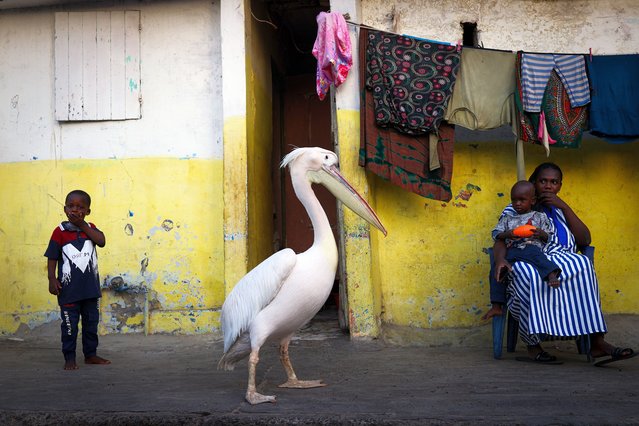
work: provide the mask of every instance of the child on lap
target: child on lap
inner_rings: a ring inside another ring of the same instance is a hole
[[[506,259],[511,264],[518,261],[522,261],[530,264],[536,268],[543,279],[548,281],[549,286],[556,288],[560,285],[559,277],[561,270],[558,265],[548,259],[544,254],[543,250],[554,228],[548,217],[545,213],[531,210],[536,200],[534,185],[530,182],[521,180],[514,184],[511,190],[511,204],[517,214],[513,216],[503,215],[492,232],[493,240],[504,240],[507,248]],[[535,229],[530,237],[518,237],[513,233],[516,228],[523,225],[533,225]],[[496,314],[501,314],[501,307],[493,303],[493,307],[483,318],[489,318]],[[503,271],[495,271],[495,278],[499,283],[505,278]]]

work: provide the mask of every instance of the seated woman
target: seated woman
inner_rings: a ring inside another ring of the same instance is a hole
[[[503,240],[497,240],[494,246],[495,266],[496,275],[506,267],[510,272],[511,284],[507,287],[509,312],[519,321],[519,331],[522,341],[527,345],[529,358],[538,362],[553,362],[557,359],[543,350],[540,335],[572,337],[591,335],[591,355],[595,358],[609,356],[605,363],[631,358],[637,354],[630,348],[618,348],[605,341],[604,335],[607,331],[601,308],[597,279],[592,265],[588,258],[576,252],[578,247],[590,245],[591,240],[590,231],[565,201],[558,196],[562,183],[562,170],[553,163],[543,163],[536,168],[529,179],[535,186],[537,197],[536,209],[545,212],[553,222],[556,229],[548,243],[546,253],[550,260],[558,264],[562,271],[557,287],[550,286],[539,274],[533,266],[523,262],[516,262],[512,265],[505,259],[506,249]],[[517,214],[510,204],[501,215]]]

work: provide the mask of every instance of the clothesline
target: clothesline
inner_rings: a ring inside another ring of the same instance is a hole
[[[438,40],[434,40],[410,35],[391,32],[392,31],[380,30],[365,24],[360,24],[350,21],[346,19],[347,24],[376,31],[406,37],[437,43],[441,44],[452,45],[456,45],[456,43],[447,42]]]
[[[336,13],[318,15],[318,35],[313,53],[318,59],[317,89],[321,99],[331,86],[337,87],[343,83],[352,64],[351,44],[348,26],[362,28],[359,38],[360,82],[367,95],[364,111],[375,110],[361,138],[360,163],[368,168],[381,164],[387,165],[376,171],[390,180],[392,175],[408,186],[408,190],[439,199],[450,198],[448,167],[427,169],[425,159],[430,159],[431,141],[423,136],[441,133],[441,121],[473,130],[487,130],[508,124],[516,137],[517,175],[523,179],[523,142],[541,143],[549,155],[549,145],[578,148],[585,129],[613,144],[636,140],[639,133],[639,122],[633,119],[638,111],[637,95],[619,99],[613,93],[639,93],[639,82],[635,79],[639,68],[639,55],[591,55],[588,62],[586,54],[540,53],[462,46],[434,40],[423,42],[421,38],[389,31],[378,30],[371,26],[350,21],[350,16]],[[400,137],[405,133],[412,139],[419,138],[417,146],[404,156],[405,147],[412,146]],[[380,155],[378,140],[384,139],[385,152],[394,152],[392,156]],[[442,192],[437,196],[430,183],[435,183]],[[462,78],[456,82],[458,71]],[[595,93],[596,103],[590,96]]]
[[[347,24],[358,27],[370,29],[376,31],[407,37],[443,44],[452,45],[459,45],[459,43],[454,43],[438,40],[429,39],[402,33],[397,33],[385,30],[380,30],[366,24],[350,21],[350,15],[347,13],[343,15]],[[592,61],[592,48],[589,48],[589,53],[574,53],[552,52],[536,52],[523,50],[519,50],[523,53],[530,54],[543,54],[566,55],[589,55]],[[517,53],[519,51],[515,51],[508,49],[502,49],[473,46],[462,46],[460,47],[503,52]],[[603,55],[599,54],[596,56],[619,56],[617,55]]]

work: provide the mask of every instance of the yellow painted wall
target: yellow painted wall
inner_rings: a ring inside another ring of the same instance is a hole
[[[375,275],[375,285],[381,295],[381,320],[389,324],[429,328],[470,326],[482,323],[479,318],[489,305],[488,257],[484,249],[492,245],[490,232],[503,208],[509,201],[509,189],[516,179],[513,144],[504,142],[474,143],[455,144],[454,165],[452,185],[454,198],[448,203],[427,199],[405,191],[376,177],[371,177],[375,182],[375,206],[389,233],[388,238],[374,238],[375,248],[379,257],[379,276]],[[565,176],[561,195],[590,227],[595,248],[595,265],[599,280],[604,312],[639,314],[637,278],[639,267],[636,262],[639,252],[634,236],[639,232],[639,193],[633,190],[639,175],[636,159],[639,154],[639,144],[613,145],[597,139],[585,141],[580,149],[555,149],[548,160],[539,146],[529,145],[525,147],[527,177],[539,162],[554,161],[562,167]]]
[[[248,268],[251,269],[273,253],[273,193],[271,169],[272,168],[273,120],[271,59],[274,45],[272,38],[274,34],[273,27],[251,19],[247,47],[247,112],[248,174],[248,251]],[[253,2],[253,6],[258,7],[258,15],[265,16],[262,4]]]
[[[395,186],[353,164],[352,153],[359,148],[359,111],[347,98],[358,93],[358,82],[351,81],[336,90],[346,107],[337,112],[341,170],[370,192],[369,200],[388,230],[388,238],[371,229],[369,242],[361,231],[360,222],[345,211],[346,257],[351,336],[376,337],[385,325],[428,330],[487,325],[479,318],[489,308],[488,257],[485,250],[492,245],[490,234],[503,208],[509,201],[509,189],[516,179],[515,148],[512,142],[456,143],[452,181],[453,199],[448,203],[424,198]],[[627,9],[612,7],[622,2],[602,1],[598,8],[591,2],[460,1],[445,5],[410,0],[391,5],[382,0],[360,1],[361,15],[350,2],[333,1],[330,8],[350,13],[353,20],[379,29],[453,42],[461,38],[460,22],[477,22],[481,43],[490,48],[539,51],[578,52],[592,50],[595,55],[635,52],[632,36],[633,14]],[[639,196],[630,188],[639,176],[638,158],[639,144],[611,145],[599,139],[589,139],[578,149],[553,150],[549,159],[540,146],[525,146],[527,176],[539,162],[554,161],[563,168],[565,176],[562,195],[591,229],[595,250],[595,268],[598,275],[604,313],[639,313],[637,278],[639,267],[635,261],[639,251],[632,237],[639,229],[635,217],[639,211]],[[548,27],[543,31],[531,31],[525,25],[531,15],[543,17]],[[594,25],[602,15],[613,13],[618,18]],[[576,4],[573,13],[565,14],[567,3]],[[612,31],[622,21],[627,31]],[[570,36],[581,32],[590,34],[589,38]],[[512,26],[522,31],[508,31]],[[504,7],[488,7],[497,3]]]
[[[382,296],[376,283],[380,282],[378,257],[379,251],[375,242],[384,235],[348,209],[342,206],[343,230],[342,258],[348,303],[348,321],[351,337],[373,337],[379,334],[380,317]],[[359,128],[359,111],[341,110],[336,113],[340,153],[340,169],[345,177],[369,203],[375,211],[379,212],[374,195],[374,180],[368,179],[364,170],[358,166],[360,133]],[[386,226],[385,222],[382,218],[382,223]]]
[[[74,189],[85,189],[92,197],[92,212],[88,219],[106,234],[107,246],[98,250],[100,278],[106,287],[101,304],[101,332],[170,332],[191,333],[215,331],[218,327],[218,310],[224,299],[224,252],[222,190],[222,160],[148,158],[133,159],[42,161],[3,164],[0,170],[0,215],[3,219],[0,228],[0,274],[5,278],[4,297],[0,298],[0,333],[15,333],[20,326],[32,328],[59,318],[56,298],[48,293],[46,260],[43,255],[54,227],[65,218],[62,205],[66,193]],[[110,284],[119,282],[128,285],[129,291],[115,291]],[[145,321],[145,305],[148,305],[148,322]]]

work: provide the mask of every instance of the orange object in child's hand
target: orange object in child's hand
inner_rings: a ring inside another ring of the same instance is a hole
[[[527,225],[522,225],[516,228],[512,231],[514,236],[519,237],[531,237],[536,229],[536,227],[531,225],[525,224]]]

